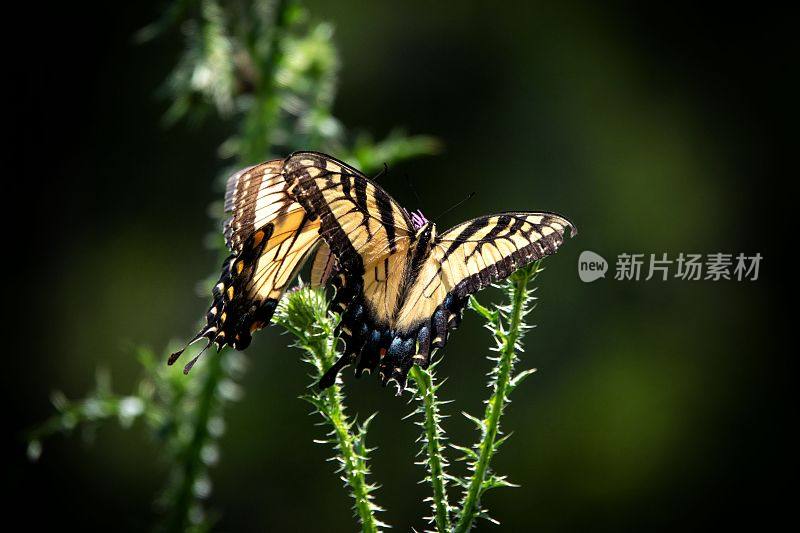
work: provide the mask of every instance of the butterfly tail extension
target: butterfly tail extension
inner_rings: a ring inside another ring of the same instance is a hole
[[[204,338],[208,339],[208,344],[183,370],[188,373],[198,358],[211,344],[215,344],[219,352],[226,344],[237,350],[243,350],[248,347],[252,339],[252,333],[266,326],[270,321],[275,311],[278,301],[274,299],[267,299],[262,302],[255,303],[245,295],[241,274],[246,262],[236,255],[231,255],[223,264],[221,277],[212,292],[213,301],[206,315],[206,324],[182,349],[169,356],[168,364],[172,365],[189,346]]]

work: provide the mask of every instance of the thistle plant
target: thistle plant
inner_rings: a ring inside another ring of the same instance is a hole
[[[473,296],[468,306],[486,320],[485,326],[492,334],[495,344],[491,351],[497,354],[488,358],[494,364],[488,375],[492,393],[486,401],[486,409],[482,419],[463,413],[480,431],[479,440],[472,446],[449,446],[462,454],[461,461],[465,463],[468,474],[462,478],[447,473],[450,464],[446,452],[447,437],[442,425],[442,407],[449,403],[439,399],[439,391],[445,381],[437,382],[435,372],[438,360],[424,370],[415,364],[410,373],[414,386],[407,389],[419,406],[406,418],[414,417],[423,431],[417,441],[420,445],[421,464],[426,470],[425,481],[431,486],[431,496],[425,499],[430,502],[432,514],[428,519],[437,532],[465,532],[474,527],[477,517],[493,521],[481,503],[481,498],[492,488],[517,486],[491,469],[492,458],[509,435],[503,436],[500,423],[505,408],[510,402],[510,395],[522,381],[533,373],[533,369],[515,372],[518,355],[523,352],[522,340],[526,331],[533,327],[524,320],[533,309],[534,291],[529,285],[542,269],[540,261],[517,270],[502,286],[509,302],[491,309],[483,306]],[[309,393],[303,396],[321,416],[329,431],[320,443],[332,445],[336,453],[333,459],[338,465],[342,480],[349,489],[363,531],[376,531],[385,524],[375,518],[375,513],[381,510],[374,502],[375,485],[367,481],[369,453],[374,451],[366,446],[367,429],[375,413],[359,425],[345,415],[344,392],[339,376],[333,386],[321,392],[315,387],[321,377],[335,363],[337,340],[335,330],[340,316],[329,309],[329,302],[323,289],[300,286],[283,299],[276,313],[276,322],[294,337],[293,346],[305,352],[304,360],[314,367]],[[447,488],[450,481],[456,482],[464,491],[459,505],[454,506],[449,503]]]
[[[426,370],[414,365],[409,374],[416,387],[412,392],[419,404],[416,410],[408,416],[420,415],[422,420],[415,422],[424,429],[418,440],[422,445],[418,455],[423,455],[424,459],[417,464],[427,467],[425,481],[431,485],[432,494],[427,500],[431,503],[433,516],[428,517],[429,522],[434,523],[437,531],[451,531],[451,520],[450,516],[453,509],[449,503],[447,492],[449,477],[444,473],[449,464],[444,454],[446,438],[445,434],[441,426],[441,422],[445,415],[441,415],[441,406],[444,402],[438,399],[437,392],[444,382],[436,383],[435,371],[438,361],[434,361]]]
[[[477,517],[491,519],[481,505],[481,498],[489,490],[499,487],[515,487],[504,476],[495,474],[490,468],[491,459],[508,436],[501,437],[500,419],[514,389],[536,370],[531,368],[514,374],[514,367],[523,348],[521,341],[526,331],[532,327],[523,320],[532,309],[533,290],[528,287],[529,282],[535,279],[542,263],[538,261],[516,271],[504,286],[509,303],[491,310],[481,305],[476,298],[471,296],[469,306],[486,320],[486,328],[492,332],[495,344],[492,349],[498,356],[489,358],[496,363],[489,374],[492,395],[486,402],[486,409],[482,419],[463,413],[474,422],[481,434],[480,440],[471,448],[461,447],[457,448],[465,453],[471,475],[460,481],[464,491],[455,532],[469,531]]]
[[[296,0],[244,0],[223,3],[212,0],[176,0],[159,20],[139,33],[138,40],[146,43],[179,28],[187,44],[162,90],[171,101],[164,120],[170,127],[182,121],[200,122],[212,112],[230,123],[237,133],[221,141],[221,179],[233,170],[304,148],[334,153],[368,173],[400,161],[437,152],[439,143],[427,135],[410,137],[397,130],[380,142],[363,133],[351,136],[331,111],[335,96],[339,64],[330,23],[314,21]],[[213,493],[212,468],[223,456],[218,440],[224,432],[226,408],[244,394],[238,382],[248,363],[241,353],[225,350],[204,360],[188,377],[164,362],[174,346],[162,350],[136,349],[143,375],[131,393],[114,393],[108,372],[98,372],[96,388],[83,399],[72,401],[57,392],[51,397],[57,414],[29,432],[28,456],[34,461],[42,452],[42,441],[55,433],[70,433],[79,429],[89,436],[96,426],[116,420],[124,427],[144,426],[150,431],[170,466],[165,486],[157,498],[161,512],[155,529],[166,531],[206,531],[214,528],[207,502]],[[489,489],[513,485],[490,468],[492,458],[503,441],[500,421],[512,391],[533,371],[514,372],[532,299],[529,284],[539,271],[539,263],[520,269],[504,285],[509,303],[489,309],[471,297],[470,308],[484,318],[495,342],[493,368],[489,375],[491,391],[483,418],[469,416],[481,433],[474,446],[449,446],[444,426],[448,403],[438,399],[444,382],[436,379],[437,362],[426,369],[411,368],[411,401],[418,405],[410,415],[421,428],[419,458],[431,489],[429,525],[439,532],[468,531],[479,517],[489,518],[480,500]],[[302,398],[311,404],[326,431],[318,442],[332,446],[337,470],[349,493],[362,531],[378,531],[387,526],[375,516],[381,509],[375,502],[376,485],[371,480],[367,433],[374,414],[360,422],[347,411],[345,390],[340,380],[323,392],[313,386],[337,358],[336,326],[340,317],[328,308],[328,298],[323,289],[302,286],[286,295],[275,314],[276,325],[286,331],[312,368],[311,385]],[[461,452],[465,476],[451,474],[448,453]],[[226,253],[216,228],[208,241],[220,255]],[[463,493],[458,505],[447,491],[456,485]],[[207,298],[213,278],[203,285],[203,296]],[[221,202],[211,210],[221,219]]]
[[[373,532],[385,525],[375,518],[375,513],[382,509],[374,503],[372,494],[376,487],[365,480],[369,473],[368,456],[371,451],[366,444],[366,436],[369,424],[376,414],[370,416],[360,424],[350,420],[345,410],[341,379],[338,375],[334,385],[322,391],[316,390],[315,385],[336,360],[336,337],[334,332],[340,316],[328,311],[328,304],[323,290],[306,287],[289,293],[281,302],[275,314],[275,322],[286,329],[295,339],[293,346],[305,352],[304,360],[314,368],[310,392],[302,397],[314,407],[315,412],[322,416],[324,425],[330,427],[326,437],[315,442],[332,445],[336,453],[333,459],[338,465],[337,473],[341,473],[341,479],[349,489],[354,502],[354,509],[364,532]]]

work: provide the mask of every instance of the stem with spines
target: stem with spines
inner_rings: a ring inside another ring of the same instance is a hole
[[[425,453],[428,459],[420,464],[427,464],[428,472],[427,481],[431,482],[432,492],[432,508],[434,514],[432,518],[439,533],[451,531],[450,507],[447,495],[447,477],[444,471],[448,464],[443,454],[444,433],[439,424],[441,417],[439,410],[439,401],[436,394],[442,383],[435,384],[434,369],[435,363],[425,370],[416,365],[411,368],[410,375],[417,387],[417,396],[422,404],[413,414],[419,413],[423,415],[423,421],[418,423],[424,430],[420,438],[423,443],[423,447],[420,453]]]
[[[454,531],[458,533],[463,533],[471,529],[476,518],[480,516],[488,518],[481,510],[480,501],[482,495],[489,489],[501,486],[515,486],[505,480],[504,476],[489,476],[489,466],[493,456],[503,439],[497,439],[500,433],[500,420],[510,392],[526,377],[534,371],[528,370],[512,376],[517,351],[522,349],[519,341],[528,327],[524,324],[523,319],[530,309],[528,303],[532,298],[527,284],[535,278],[539,271],[540,263],[536,262],[515,272],[506,286],[511,304],[493,311],[481,306],[474,297],[470,299],[470,307],[487,319],[487,328],[493,332],[497,345],[495,349],[499,354],[496,360],[496,365],[491,374],[494,379],[493,393],[488,400],[483,420],[466,415],[477,424],[483,435],[474,450],[458,448],[468,453],[468,457],[472,460],[470,467],[472,471],[471,478],[464,480],[465,490],[462,505]],[[509,326],[504,328],[503,317]]]
[[[316,408],[316,410],[331,427],[328,438],[316,442],[332,444],[337,452],[336,458],[340,465],[339,471],[343,472],[342,479],[350,488],[355,510],[364,532],[378,532],[384,524],[375,518],[375,513],[383,510],[374,503],[372,493],[376,487],[366,481],[366,477],[369,473],[368,454],[373,450],[366,447],[366,434],[372,415],[359,425],[349,420],[345,412],[344,400],[339,380],[332,386],[322,391],[316,390],[316,385],[321,377],[333,364],[336,359],[336,342],[335,329],[339,319],[338,315],[328,311],[328,303],[323,290],[309,287],[303,287],[288,294],[281,302],[275,314],[275,322],[283,327],[295,337],[294,346],[303,349],[306,354],[305,361],[313,365],[316,371],[310,393],[302,397]]]

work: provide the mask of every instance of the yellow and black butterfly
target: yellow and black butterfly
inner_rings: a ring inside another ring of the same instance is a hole
[[[377,368],[384,385],[393,380],[403,389],[411,366],[416,363],[424,368],[428,366],[432,349],[444,347],[450,332],[458,326],[469,295],[494,282],[504,279],[519,267],[554,253],[563,242],[565,230],[576,233],[574,225],[557,214],[541,212],[510,212],[476,218],[442,233],[419,212],[409,214],[381,188],[354,168],[329,156],[314,152],[298,152],[284,162],[284,171],[289,193],[311,218],[310,222],[329,247],[337,265],[331,279],[337,290],[333,304],[343,311],[339,332],[345,343],[344,353],[322,379],[319,385],[323,388],[331,385],[342,368],[357,361],[356,375]]]
[[[213,301],[206,316],[206,324],[188,344],[207,338],[206,349],[213,343],[220,349],[227,344],[241,351],[250,344],[252,333],[268,324],[280,298],[308,257],[317,246],[322,245],[313,270],[312,283],[323,283],[330,271],[331,256],[319,236],[319,219],[313,220],[299,204],[294,201],[284,174],[285,160],[274,160],[241,170],[228,179],[225,198],[225,211],[231,215],[224,225],[225,242],[232,253],[223,264],[221,277],[213,290]],[[186,348],[170,355],[168,363],[172,365]],[[199,357],[199,353],[183,370],[187,373]]]

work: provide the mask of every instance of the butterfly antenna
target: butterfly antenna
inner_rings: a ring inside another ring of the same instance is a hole
[[[475,192],[473,191],[466,197],[462,200],[450,207],[433,219],[434,223],[440,219],[445,215],[462,205],[475,196]]]
[[[383,168],[371,179],[376,180],[377,180],[386,175],[389,171],[388,165],[385,161],[383,164]]]

